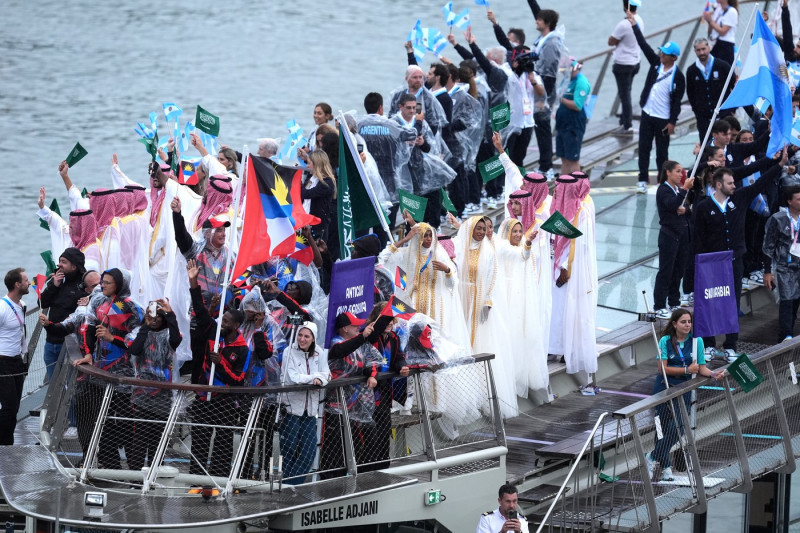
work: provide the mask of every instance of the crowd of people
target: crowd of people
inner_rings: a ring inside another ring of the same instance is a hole
[[[304,169],[299,210],[320,219],[318,224],[297,228],[297,236],[314,252],[307,260],[275,256],[225,286],[238,254],[230,245],[245,220],[238,206],[244,187],[243,155],[225,146],[212,155],[195,134],[190,141],[200,156],[194,185],[179,180],[172,165],[179,156],[174,138],[137,180],[129,178],[112,155],[109,187],[84,193],[72,180],[66,160],[58,166],[71,207],[67,220],[47,206],[47,190],[40,188],[38,216],[50,229],[51,251],[59,263],[40,290],[47,371],[50,377],[67,336],[74,335],[81,354],[72,364],[93,366],[116,375],[169,383],[186,374],[192,383],[225,387],[306,384],[309,390],[280,393],[266,403],[257,423],[268,435],[278,430],[286,476],[299,483],[313,470],[342,473],[343,409],[359,427],[359,461],[381,469],[389,459],[392,409],[413,407],[413,390],[402,385],[411,365],[437,371],[465,355],[495,353],[491,365],[502,417],[518,415],[517,398],[548,389],[548,358],[560,358],[586,387],[597,369],[595,319],[598,291],[593,204],[589,177],[580,170],[580,153],[591,89],[579,63],[566,55],[557,12],[528,0],[539,37],[528,47],[522,28],[501,29],[492,10],[487,13],[500,46],[482,50],[468,29],[463,47],[452,33],[448,38],[463,61],[457,66],[443,57],[426,72],[418,66],[412,43],[407,43],[406,87],[390,96],[387,112],[381,93],[367,93],[361,119],[346,114],[340,130],[332,125],[332,106],[320,102],[314,109],[315,128],[297,156]],[[796,316],[800,294],[788,281],[800,271],[800,257],[794,262],[800,197],[793,191],[787,149],[771,158],[761,156],[769,133],[768,118],[759,119],[751,141],[730,144],[730,116],[713,124],[713,143],[703,150],[699,178],[682,181],[681,165],[668,159],[669,135],[673,133],[687,81],[676,65],[679,45],[668,42],[655,53],[643,38],[637,0],[627,0],[625,17],[608,42],[617,46],[614,69],[622,102],[619,134],[632,130],[630,87],[642,50],[649,63],[640,124],[640,183],[647,184],[650,146],[654,139],[663,181],[656,197],[662,226],[659,244],[662,259],[655,290],[656,305],[668,312],[680,303],[680,279],[692,293],[687,265],[694,252],[734,250],[734,270],[740,280],[744,271],[746,206],[772,186],[763,252],[752,251],[766,265],[765,284],[777,280],[782,296],[781,315]],[[330,349],[324,349],[333,263],[341,259],[337,199],[342,135],[352,135],[369,180],[376,188],[392,231],[403,227],[398,240],[379,228],[350,241],[351,259],[375,258],[374,311],[366,318],[342,311],[335,318]],[[115,391],[108,413],[131,422],[103,430],[97,461],[107,468],[120,468],[119,448],[125,448],[129,469],[143,467],[155,443],[142,428],[166,418],[172,398],[168,390],[134,386]],[[6,274],[7,304],[0,306],[0,444],[12,444],[26,350],[21,298],[31,287],[25,271],[15,269]],[[227,476],[233,452],[233,425],[242,412],[233,395],[198,393],[187,411],[194,421],[191,455],[204,458],[213,439],[211,460],[193,462],[191,472]],[[453,434],[487,413],[489,398],[478,390],[434,377],[421,383],[437,392],[429,401]],[[728,50],[719,37],[712,49],[705,38],[694,44],[699,61],[689,69],[690,100],[700,123],[726,71],[722,57]],[[89,446],[104,390],[97,378],[81,376],[71,418],[84,453]],[[341,377],[364,376],[365,384],[352,392],[359,400],[342,406],[335,394],[318,389]],[[734,2],[720,2],[709,26],[720,36],[728,35]],[[428,199],[422,221],[400,208],[400,190]],[[417,314],[404,324],[385,311],[394,297],[410,304]],[[478,164],[497,154],[504,174],[482,183]],[[264,138],[252,158],[274,167],[278,145]],[[534,134],[539,150],[539,170],[523,175],[521,169]],[[508,102],[511,121],[495,132],[488,110]],[[544,231],[540,226],[555,214],[577,233]],[[780,170],[786,186],[788,210],[777,212]],[[758,169],[762,177],[737,190],[733,179],[745,179]],[[498,227],[488,212],[499,205],[504,215]],[[554,147],[563,165],[556,179],[552,159]],[[375,379],[382,371],[396,372],[395,382]],[[458,230],[451,238],[437,231],[445,223]],[[442,199],[450,197],[456,215],[446,213]],[[724,345],[735,350],[734,335]]]

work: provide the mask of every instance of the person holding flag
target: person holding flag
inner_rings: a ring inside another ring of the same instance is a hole
[[[571,175],[558,177],[550,214],[560,213],[569,223],[580,231],[581,235],[572,239],[557,234],[554,239],[552,313],[549,348],[550,354],[563,356],[567,369],[567,373],[574,374],[582,372],[588,386],[597,368],[597,356],[595,321],[598,293],[598,283],[595,238],[595,207],[590,194],[590,182],[585,174],[577,172]]]

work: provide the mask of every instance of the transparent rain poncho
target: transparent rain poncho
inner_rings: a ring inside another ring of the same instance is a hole
[[[477,153],[484,135],[484,111],[479,101],[472,97],[460,83],[460,89],[450,94],[453,101],[453,109],[451,127],[462,150],[462,159],[469,170],[475,170]]]
[[[363,377],[365,367],[373,366],[382,364],[383,358],[376,348],[369,343],[365,343],[343,359],[328,360],[332,380],[350,377]],[[375,405],[374,391],[363,384],[344,386],[343,389],[347,411],[350,419],[363,423],[374,423],[373,416]],[[335,388],[329,394],[325,409],[328,413],[341,414],[342,408],[335,394]]]
[[[443,369],[462,364],[472,362],[471,347],[459,345],[450,339],[435,320],[421,313],[417,313],[411,317],[404,332],[404,336],[406,360],[408,365],[427,369],[435,372]]]
[[[256,330],[263,331],[273,348],[273,356],[263,361],[253,357],[247,386],[280,385],[281,381],[281,368],[280,364],[283,352],[288,345],[288,341],[280,325],[269,312],[268,308],[261,295],[259,289],[252,289],[244,297],[240,305],[240,310],[247,316],[247,312],[264,313],[264,319],[260,327],[256,327],[256,322],[245,319],[240,330],[247,344],[252,348],[252,337]],[[268,401],[273,402],[277,400],[277,395],[267,395]]]
[[[403,127],[395,121],[376,115],[367,115],[358,121],[357,130],[365,142],[365,147],[369,152],[368,160],[372,159],[387,192],[387,200],[393,203],[398,201],[397,188],[409,190],[410,183],[402,182],[403,177],[399,172],[403,162],[407,161],[408,156],[397,152],[406,152],[407,142],[416,139],[416,132],[410,128]],[[372,166],[366,164],[365,167]]]
[[[403,163],[400,167],[401,182],[404,184],[403,189],[421,196],[437,190],[449,184],[455,178],[456,172],[441,158],[447,155],[443,150],[447,149],[438,137],[433,135],[432,131],[427,122],[423,120],[420,134],[431,147],[431,151],[426,153],[419,149],[415,150],[413,144],[408,144],[398,149],[398,164]]]

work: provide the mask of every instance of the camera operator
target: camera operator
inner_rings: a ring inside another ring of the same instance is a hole
[[[53,276],[49,279],[41,293],[40,299],[42,308],[49,308],[48,319],[54,323],[59,323],[68,317],[78,306],[78,300],[86,295],[83,289],[82,282],[85,271],[85,255],[77,248],[71,247],[65,249],[59,258],[58,267]],[[47,380],[50,381],[64,341],[64,336],[55,331],[47,330],[46,339],[43,357],[46,365]]]
[[[504,67],[511,81],[508,86],[508,99],[511,109],[510,134],[506,140],[506,148],[510,158],[517,166],[522,166],[527,150],[528,145],[533,134],[535,122],[534,120],[535,102],[546,94],[540,77],[534,73],[534,62],[527,48],[524,47],[509,53],[508,62]]]
[[[499,506],[496,510],[483,513],[481,517],[475,533],[496,533],[515,532],[528,533],[528,524],[525,517],[517,513],[518,496],[516,486],[509,484],[504,484],[499,488],[498,495],[498,502]]]

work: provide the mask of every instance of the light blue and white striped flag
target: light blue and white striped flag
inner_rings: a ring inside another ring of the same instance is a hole
[[[454,2],[450,1],[441,8],[444,13],[445,17],[445,21],[448,26],[452,26],[454,24],[456,15],[453,12],[453,3]]]
[[[792,126],[791,140],[790,142],[795,145],[800,147],[800,117],[796,117],[793,121]]]
[[[177,121],[182,114],[182,109],[174,103],[162,103],[163,107],[165,118],[167,122]]]
[[[183,133],[180,138],[180,151],[183,153],[187,152],[190,144],[190,137],[191,133],[195,130],[194,124],[192,120],[191,120],[186,123],[184,128]]]
[[[791,94],[788,81],[788,75],[782,49],[762,18],[757,15],[751,46],[746,58],[737,84],[722,106],[723,109],[752,105],[758,97],[764,97],[773,107],[770,140],[767,150],[767,155],[772,156],[785,145],[791,141],[792,121],[792,111]]]
[[[156,112],[150,112],[149,115],[150,125],[151,129],[155,132],[157,132],[158,125],[157,122],[157,118],[158,116]]]
[[[466,8],[456,15],[455,16],[454,25],[463,30],[464,30],[471,25],[471,23],[469,14],[469,10],[470,9]]]

